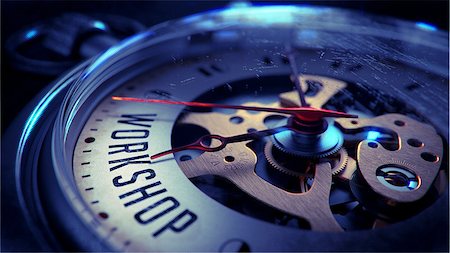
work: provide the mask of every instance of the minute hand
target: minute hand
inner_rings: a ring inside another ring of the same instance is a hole
[[[347,114],[347,113],[324,109],[321,109],[310,107],[301,106],[303,107],[278,108],[262,107],[250,106],[236,105],[218,104],[198,102],[188,102],[168,100],[152,99],[146,99],[130,97],[125,97],[113,96],[112,98],[113,100],[126,101],[146,103],[155,103],[164,104],[181,105],[204,108],[213,108],[234,109],[256,111],[272,112],[276,113],[287,114],[292,115],[301,119],[310,121],[319,120],[325,117],[346,118],[354,118],[358,117],[357,115]]]
[[[229,137],[224,137],[216,134],[210,135],[206,135],[200,138],[195,142],[188,145],[183,146],[164,151],[151,156],[151,160],[156,159],[167,155],[185,150],[200,150],[206,152],[216,152],[221,150],[225,148],[228,144],[233,143],[246,141],[258,139],[271,135],[278,133],[285,130],[292,129],[289,125],[278,127],[277,128],[269,129],[242,134]],[[210,146],[205,143],[213,140],[217,140],[220,144],[214,146]]]

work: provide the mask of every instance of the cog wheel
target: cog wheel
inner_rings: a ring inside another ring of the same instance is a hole
[[[264,152],[266,159],[271,166],[279,171],[291,176],[300,177],[304,177],[313,178],[313,174],[310,170],[312,165],[308,161],[303,159],[305,166],[304,171],[296,170],[289,168],[292,162],[290,163],[288,161],[300,161],[301,157],[290,155],[292,154],[282,154],[280,150],[272,148],[275,146],[270,140],[265,144]],[[281,160],[276,156],[280,156],[280,155],[284,156],[283,159],[283,163],[279,161]],[[297,162],[295,166],[299,166],[301,163]]]
[[[307,154],[295,153],[289,150],[284,148],[279,145],[273,144],[273,146],[279,150],[279,151],[294,157],[300,157],[305,159],[310,158],[315,159],[328,157],[328,156],[336,154],[342,147],[343,146],[338,146],[324,153],[311,155],[309,154]]]
[[[329,126],[325,132],[315,138],[312,139],[308,136],[302,137],[295,139],[289,131],[284,131],[276,134],[271,137],[271,139],[275,147],[285,154],[290,154],[291,156],[309,158],[321,158],[326,157],[339,151],[343,144],[343,137],[341,132],[334,126]]]
[[[281,154],[280,150],[272,148],[276,145],[269,141],[265,144],[264,152],[266,159],[272,167],[286,174],[291,176],[312,178],[314,174],[309,173],[311,164],[305,159],[300,156],[295,156],[288,153],[286,154]],[[341,147],[338,152],[328,156],[319,160],[321,162],[330,162],[332,166],[332,171],[331,169],[333,175],[338,175],[341,171],[345,169],[349,158],[347,150],[345,148]],[[291,165],[295,163],[296,167],[302,162],[304,162],[306,166],[305,171],[295,170],[291,169]],[[279,155],[283,155],[283,162],[280,162]],[[289,161],[293,161],[290,164]]]
[[[343,147],[341,147],[339,151],[337,153],[333,154],[326,158],[321,160],[330,162],[332,166],[332,172],[333,176],[337,175],[346,168],[349,158],[347,150]]]

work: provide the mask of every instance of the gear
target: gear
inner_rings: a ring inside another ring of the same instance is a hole
[[[288,153],[282,154],[276,147],[272,142],[268,141],[265,146],[264,152],[266,159],[271,166],[276,169],[286,174],[291,176],[312,178],[311,168],[312,164],[307,160],[299,156],[296,156]],[[349,158],[348,153],[345,148],[342,147],[339,152],[333,155],[319,160],[321,162],[329,162],[332,166],[332,174],[335,175],[339,174],[343,169],[345,169]],[[297,167],[304,162],[305,167],[300,170],[292,169],[293,165]],[[283,156],[281,160],[279,156]]]
[[[320,160],[321,161],[327,161],[331,163],[332,167],[332,173],[335,177],[337,175],[346,168],[349,158],[347,150],[343,147],[342,146],[338,153],[336,153],[330,156]]]
[[[311,164],[307,161],[299,157],[294,156],[290,154],[282,154],[280,150],[273,148],[274,144],[270,141],[265,144],[264,152],[266,159],[271,166],[276,169],[286,174],[291,176],[302,177],[307,177],[312,178],[313,174],[307,172],[310,168]],[[290,168],[292,164],[295,160],[297,166],[299,166],[299,162],[305,162],[304,171],[298,170],[294,170]],[[278,156],[283,155],[283,163],[281,163]]]
[[[341,132],[334,126],[328,126],[325,132],[319,135],[315,136],[310,136],[298,134],[297,136],[293,136],[292,131],[284,131],[276,134],[271,137],[272,141],[275,147],[285,154],[290,154],[291,156],[309,158],[321,158],[326,157],[339,151],[343,144],[343,137]]]

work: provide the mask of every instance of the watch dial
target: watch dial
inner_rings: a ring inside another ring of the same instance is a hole
[[[103,54],[83,73],[67,96],[58,120],[62,130],[54,135],[54,159],[67,166],[57,166],[58,180],[83,221],[103,243],[116,250],[139,251],[190,251],[337,250],[332,241],[342,238],[342,250],[363,247],[364,237],[382,241],[384,232],[391,241],[396,234],[416,226],[410,220],[424,215],[424,210],[433,209],[447,188],[448,92],[448,63],[437,56],[447,48],[441,46],[442,34],[429,34],[406,22],[372,19],[341,10],[292,7],[246,7],[193,16],[137,36]],[[419,40],[424,35],[434,35],[438,40]]]

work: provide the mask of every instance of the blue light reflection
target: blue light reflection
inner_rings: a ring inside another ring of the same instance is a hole
[[[416,26],[421,29],[423,30],[430,31],[436,31],[438,30],[436,26],[423,22],[416,22]]]
[[[46,94],[45,96],[39,103],[35,108],[27,120],[25,126],[24,131],[22,135],[21,142],[25,142],[28,138],[35,126],[38,121],[42,116],[49,105],[58,94],[65,88],[66,88],[67,84],[65,85],[61,85],[59,86],[55,89]]]
[[[105,31],[107,28],[106,24],[104,22],[100,21],[94,21],[92,24],[92,26],[98,29]]]
[[[252,5],[251,3],[244,1],[237,1],[239,2],[234,2],[230,3],[230,7],[232,8],[236,8],[251,7]]]
[[[109,59],[119,51],[139,40],[145,37],[147,37],[153,34],[153,32],[152,31],[148,31],[140,34],[135,35],[110,48],[98,57],[95,61],[88,69],[83,75],[83,79],[85,78],[101,65]]]
[[[224,18],[233,19],[233,20],[239,17],[244,17],[250,21],[252,20],[256,22],[259,22],[267,24],[290,24],[294,22],[294,13],[299,12],[308,15],[317,14],[318,10],[308,7],[304,7],[285,5],[287,6],[264,6],[256,8],[241,7],[235,8],[231,8],[223,10],[221,14]]]
[[[36,36],[38,33],[36,29],[32,29],[28,31],[25,33],[25,37],[28,41],[29,40]]]
[[[27,119],[19,141],[18,150],[16,157],[16,163],[18,166],[21,162],[22,153],[27,142],[33,130],[49,106],[53,101],[54,98],[59,95],[61,91],[65,89],[70,82],[66,80],[59,85],[54,87],[40,100],[38,104],[31,113]]]
[[[408,187],[408,188],[413,189],[414,189],[418,186],[418,182],[416,181],[410,181]]]
[[[288,25],[294,23],[299,13],[305,16],[326,15],[329,9],[313,7],[305,5],[273,5],[265,3],[256,3],[248,4],[239,2],[235,4],[231,4],[229,8],[211,10],[207,13],[213,15],[217,15],[223,19],[222,22],[238,22],[242,21],[251,23],[252,22],[262,24],[275,24]],[[210,20],[202,20],[205,14],[196,14],[183,19],[182,23],[192,23],[200,21],[204,21],[196,25],[204,28],[210,28],[217,24],[217,22]]]
[[[144,38],[147,38],[153,35],[155,33],[152,31],[148,31],[130,37],[124,40],[118,44],[108,49],[95,60],[82,75],[81,80],[76,81],[79,82],[85,81],[85,79],[113,57],[120,51],[131,45],[136,42]],[[73,119],[75,115],[71,113],[68,118],[66,124],[67,129],[72,123]],[[77,108],[81,101],[77,100],[72,107]]]
[[[376,131],[369,131],[367,135],[367,140],[371,140],[374,141],[378,139],[380,137],[381,133]]]

